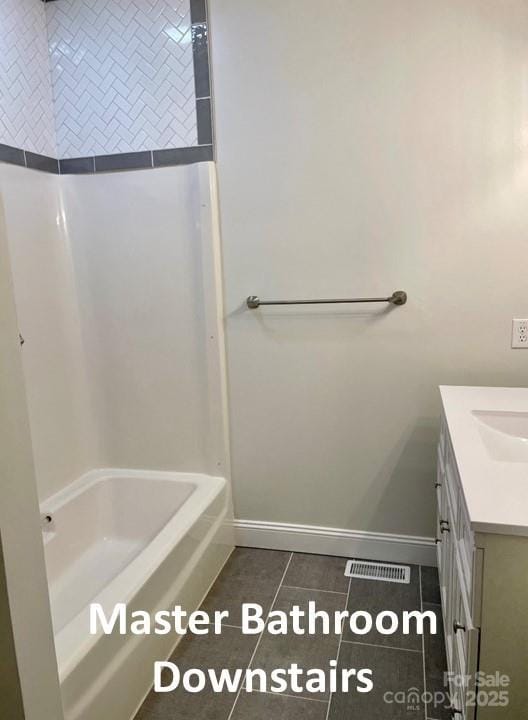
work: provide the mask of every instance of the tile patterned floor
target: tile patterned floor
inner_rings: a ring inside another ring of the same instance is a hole
[[[448,710],[433,703],[386,703],[383,697],[387,691],[406,691],[414,687],[421,696],[427,690],[427,697],[444,691],[443,680],[446,665],[437,572],[435,568],[411,566],[411,581],[409,586],[343,577],[346,559],[332,557],[243,548],[237,548],[201,607],[210,613],[216,610],[230,610],[229,627],[225,626],[221,635],[187,636],[181,641],[171,659],[183,671],[190,667],[224,668],[260,668],[269,670],[296,662],[302,667],[326,668],[330,660],[338,660],[338,667],[369,667],[374,669],[374,689],[371,693],[295,694],[291,691],[284,694],[246,692],[217,694],[207,689],[195,695],[179,689],[170,693],[149,693],[135,720],[444,720],[451,716]],[[288,610],[294,605],[306,606],[309,600],[315,601],[318,610],[362,609],[375,614],[381,610],[431,610],[437,614],[440,634],[423,638],[399,633],[389,636],[372,633],[362,636],[352,635],[348,629],[341,635],[303,635],[273,636],[266,632],[259,636],[241,634],[240,605],[244,602],[261,603],[266,614],[272,609]]]

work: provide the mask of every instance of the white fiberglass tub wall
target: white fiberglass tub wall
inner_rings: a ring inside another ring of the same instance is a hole
[[[89,634],[89,603],[100,602],[108,618],[117,603],[126,603],[129,611],[142,610],[153,613],[161,609],[170,610],[176,602],[189,611],[197,607],[231,549],[229,486],[224,478],[195,474],[117,470],[90,472],[42,505],[42,510],[53,518],[45,533],[45,552],[60,680],[66,717],[70,720],[91,720],[132,718],[152,682],[153,662],[168,657],[178,638],[174,634],[148,636]]]
[[[93,468],[120,467],[227,475],[226,434],[226,405],[220,255],[214,163],[88,176],[57,176],[2,164],[0,182],[10,252],[19,329],[26,342],[21,348],[27,392],[39,498],[45,500]]]
[[[95,417],[100,439],[102,467],[120,467],[224,474],[222,389],[223,341],[221,284],[216,219],[215,171],[213,162],[190,166],[61,178],[61,190],[67,217],[67,232],[71,244]]]
[[[86,360],[83,347],[70,243],[66,231],[66,220],[60,192],[61,178],[55,175],[3,164],[0,168],[0,190],[10,255],[17,316],[19,330],[25,341],[21,349],[39,499],[46,498],[92,468],[106,464],[99,453],[98,436],[94,420],[91,391],[88,386]]]

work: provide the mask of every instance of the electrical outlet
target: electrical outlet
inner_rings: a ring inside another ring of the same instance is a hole
[[[513,319],[512,326],[512,348],[521,349],[528,349],[528,319]]]

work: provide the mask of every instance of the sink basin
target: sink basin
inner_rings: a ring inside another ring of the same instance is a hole
[[[476,410],[471,413],[477,422],[480,435],[486,450],[492,459],[504,462],[528,463],[528,412],[496,411]]]

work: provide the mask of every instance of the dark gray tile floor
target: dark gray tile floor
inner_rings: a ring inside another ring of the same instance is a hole
[[[348,720],[354,718],[377,720],[383,718],[403,718],[411,720],[423,720],[425,713],[424,705],[420,698],[400,702],[397,693],[403,690],[407,694],[410,689],[416,689],[417,695],[422,696],[424,688],[423,656],[421,652],[357,643],[342,642],[339,658],[339,668],[371,668],[375,670],[374,688],[370,693],[364,694],[353,692],[346,693],[338,692],[332,698],[329,715],[332,720]]]
[[[374,615],[383,611],[392,611],[398,614],[405,610],[420,610],[421,606],[420,581],[420,566],[411,566],[411,579],[409,584],[385,583],[364,579],[354,579],[351,584],[348,599],[347,609],[351,611],[366,609]],[[360,636],[354,635],[347,626],[343,635],[343,640],[362,642],[368,644],[384,645],[411,650],[422,651],[422,638],[415,633],[404,635],[401,631],[390,635],[379,634],[375,629],[371,632]]]
[[[328,668],[330,661],[336,658],[339,646],[339,636],[333,634],[323,634],[322,628],[316,628],[317,632],[313,635],[298,635],[290,633],[286,635],[272,635],[264,632],[252,663],[252,667],[261,668],[270,673],[275,668],[286,668],[295,663],[304,668]],[[273,606],[274,610],[289,612],[294,605],[298,605],[302,610],[307,611],[309,601],[315,602],[317,610],[326,611],[332,618],[336,611],[345,610],[346,594],[281,586]],[[308,697],[328,700],[329,693],[307,693],[302,694]],[[286,692],[293,694],[290,683]]]
[[[246,603],[259,603],[267,615],[290,560],[290,553],[266,550],[243,548],[237,548],[227,562],[220,576],[212,588],[203,604],[202,609],[210,613],[220,609],[229,611],[229,623],[236,625],[241,625],[241,604]]]
[[[337,661],[339,668],[372,668],[374,672],[374,690],[369,693],[298,693],[289,685],[284,694],[250,692],[244,687],[238,692],[214,693],[209,689],[193,695],[180,689],[167,693],[150,693],[135,720],[363,720],[443,720],[451,715],[437,699],[445,692],[444,675],[446,666],[437,573],[435,568],[411,566],[411,584],[403,585],[343,577],[346,559],[332,557],[242,548],[237,547],[202,606],[206,611],[230,610],[230,618],[221,635],[185,636],[170,659],[183,671],[189,668],[263,669],[269,671],[296,663],[301,667],[326,669],[331,660]],[[271,609],[289,610],[294,604],[306,608],[308,601],[315,601],[317,609],[333,613],[340,610],[366,610],[374,615],[383,610],[403,611],[423,608],[437,614],[440,633],[435,636],[395,635],[388,636],[372,632],[367,635],[352,635],[348,627],[342,635],[326,635],[319,631],[314,635],[272,635],[267,632],[257,635],[243,635],[239,627],[241,622],[240,607],[243,602],[260,603],[266,615]],[[396,693],[406,693],[404,702]]]
[[[171,660],[177,664],[181,672],[193,668],[213,668],[219,672],[224,667],[234,671],[238,668],[248,667],[256,642],[255,636],[243,635],[239,628],[224,627],[221,635],[188,635],[183,638]],[[228,693],[216,693],[206,687],[201,693],[188,693],[180,687],[173,692],[159,693],[151,692],[136,716],[136,720],[194,720],[198,718],[205,720],[226,720],[233,705],[233,696]]]

